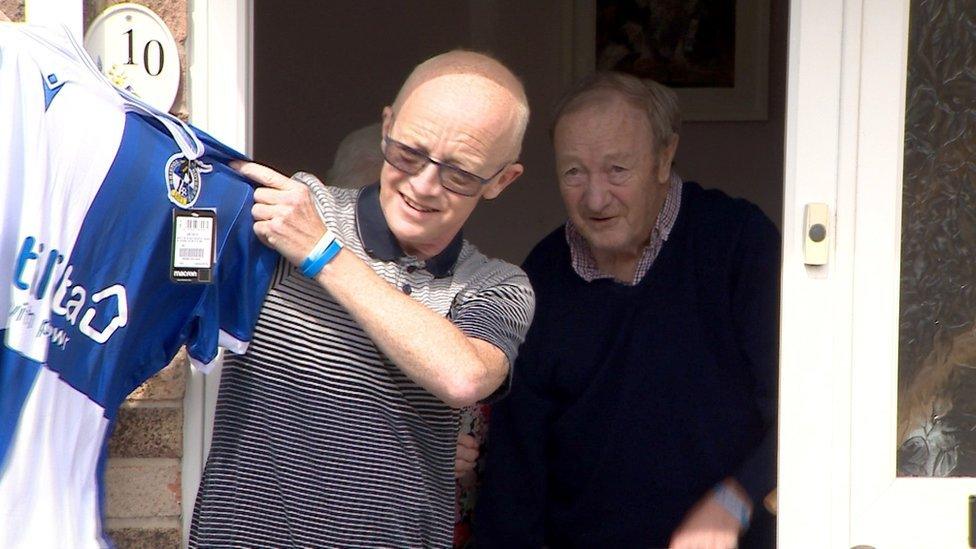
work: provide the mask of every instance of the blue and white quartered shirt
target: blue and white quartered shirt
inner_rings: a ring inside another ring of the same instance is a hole
[[[242,352],[249,338],[278,255],[259,244],[251,229],[252,188],[224,163],[241,156],[169,115],[155,111],[130,94],[113,89],[67,32],[0,22],[0,250],[0,334],[4,340],[0,353],[0,547],[83,547],[107,545],[101,531],[102,482],[107,440],[119,405],[132,390],[164,366],[184,344],[194,364],[207,365],[216,359],[218,344]],[[212,283],[178,283],[170,280],[173,212],[191,208],[212,210],[217,217]]]

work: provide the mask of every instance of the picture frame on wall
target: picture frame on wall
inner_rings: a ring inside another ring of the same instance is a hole
[[[570,76],[574,80],[595,70],[616,70],[655,80],[670,87],[677,93],[684,120],[692,121],[743,121],[767,119],[770,0],[569,0],[572,4],[567,11],[571,15],[564,36],[568,42]]]

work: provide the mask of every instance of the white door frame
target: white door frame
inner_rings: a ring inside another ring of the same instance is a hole
[[[189,104],[192,123],[224,143],[250,156],[252,147],[253,1],[189,0],[190,24],[187,43]],[[184,400],[184,436],[182,472],[183,539],[187,541],[194,502],[211,440],[213,420],[220,375],[218,366],[208,375],[191,369]]]
[[[849,376],[850,352],[852,247],[853,235],[854,189],[858,78],[860,54],[858,0],[819,0],[815,2],[791,1],[790,12],[784,195],[782,297],[781,304],[778,517],[778,545],[782,547],[848,547],[850,392]],[[830,209],[828,264],[816,267],[804,265],[804,206],[809,203],[826,203]]]

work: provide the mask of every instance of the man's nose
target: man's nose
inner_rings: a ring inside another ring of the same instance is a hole
[[[439,171],[439,167],[431,161],[419,172],[410,178],[410,182],[412,187],[416,193],[424,195],[433,195],[440,191]]]
[[[601,212],[609,205],[611,198],[607,183],[602,176],[594,175],[587,183],[583,194],[582,201],[583,206],[589,211],[595,213]]]

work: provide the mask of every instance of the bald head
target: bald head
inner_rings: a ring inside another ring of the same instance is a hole
[[[454,50],[433,57],[416,66],[400,89],[392,106],[394,114],[399,112],[406,100],[419,88],[432,83],[450,88],[452,93],[463,95],[479,95],[485,97],[495,109],[502,110],[502,118],[507,119],[509,137],[516,158],[520,152],[529,117],[529,108],[523,85],[518,78],[500,62],[485,54],[461,50]]]

